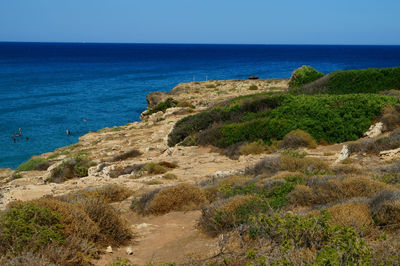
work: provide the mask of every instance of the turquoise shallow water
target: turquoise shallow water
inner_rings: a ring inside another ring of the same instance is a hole
[[[168,91],[181,82],[210,79],[244,79],[251,75],[256,75],[262,78],[278,78],[289,77],[292,71],[303,64],[310,65],[325,73],[340,69],[347,69],[373,67],[391,67],[400,66],[400,46],[317,46],[275,45],[186,45],[164,44],[66,44],[44,43],[0,43],[0,167],[15,167],[32,156],[77,142],[79,136],[91,131],[137,121],[141,112],[146,108],[145,95],[153,91]],[[22,128],[22,136],[17,138],[15,144],[10,136]],[[65,130],[70,130],[72,134],[67,136]]]

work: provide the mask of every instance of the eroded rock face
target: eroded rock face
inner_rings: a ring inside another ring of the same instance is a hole
[[[378,122],[377,124],[371,125],[367,132],[364,133],[364,137],[365,136],[369,138],[373,138],[378,136],[382,134],[383,130],[383,124],[382,122]]]
[[[151,92],[153,93],[149,93],[146,97],[148,108],[149,109],[150,109],[156,106],[160,103],[166,100],[168,96],[166,93],[162,92]]]
[[[395,149],[389,150],[388,150],[380,152],[379,157],[380,155],[380,159],[387,161],[391,161],[400,157],[400,148]]]
[[[337,163],[341,162],[350,156],[350,151],[347,145],[343,145],[343,147],[336,162]]]

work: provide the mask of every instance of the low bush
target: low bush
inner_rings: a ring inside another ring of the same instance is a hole
[[[252,238],[259,239],[269,239],[283,252],[282,256],[278,258],[281,263],[289,266],[291,262],[287,260],[288,256],[284,256],[295,249],[307,248],[315,250],[317,253],[313,264],[318,265],[370,265],[372,259],[371,252],[365,242],[355,230],[351,227],[331,225],[330,221],[330,217],[326,211],[319,215],[309,215],[304,217],[288,214],[283,217],[277,215],[269,216],[261,214],[253,219],[247,232]]]
[[[0,253],[5,254],[11,251],[15,255],[24,250],[27,251],[35,251],[44,246],[54,243],[58,245],[62,244],[65,240],[64,233],[64,229],[60,222],[60,215],[45,207],[41,207],[29,202],[20,202],[15,204],[0,215]]]
[[[390,131],[400,127],[400,104],[397,104],[393,106],[389,106],[385,107],[382,113],[382,117],[380,118],[380,122],[382,122],[384,126],[384,130],[386,131]]]
[[[81,190],[77,192],[71,193],[73,194],[77,194],[76,196],[82,195],[83,197],[96,198],[103,200],[108,203],[119,202],[123,201],[129,197],[133,194],[133,191],[124,186],[116,184],[110,184],[94,189],[87,189]]]
[[[303,172],[312,174],[319,173],[325,173],[329,171],[329,167],[327,163],[318,158],[314,158],[310,157],[299,158],[287,155],[282,155],[280,159],[281,162],[280,167],[281,170],[286,170],[292,172],[300,171]]]
[[[353,227],[359,230],[372,226],[374,222],[372,218],[372,214],[370,210],[368,202],[356,201],[347,202],[332,206],[328,210],[332,217],[332,222],[340,226],[348,226]]]
[[[167,213],[171,211],[183,211],[192,210],[198,208],[207,202],[206,198],[202,190],[198,187],[193,185],[187,184],[182,184],[173,187],[161,188],[145,194],[140,198],[132,201],[131,208],[136,210],[139,213],[144,215],[151,214],[162,214]]]
[[[160,111],[165,112],[168,108],[175,107],[177,106],[178,102],[172,98],[167,98],[166,100],[160,103],[156,106],[152,108],[149,112],[149,115],[156,113]]]
[[[266,200],[256,195],[247,195],[243,196],[237,196],[229,199],[216,202],[208,206],[202,207],[202,216],[200,217],[199,224],[200,228],[206,232],[213,235],[232,229],[238,225],[246,223],[251,215],[269,212],[271,208]]]
[[[177,107],[187,107],[193,109],[196,107],[191,103],[186,101],[179,101],[177,105]]]
[[[289,148],[296,149],[300,147],[315,148],[317,147],[317,143],[310,134],[301,129],[297,129],[292,131],[285,135],[281,144],[281,147],[286,149]]]
[[[125,160],[129,158],[134,158],[140,156],[142,153],[136,149],[132,149],[130,150],[125,152],[121,154],[116,155],[109,159],[110,162],[113,162]]]
[[[400,228],[400,192],[392,190],[384,190],[377,195],[370,203],[370,207],[372,211],[373,217],[377,225],[385,227],[389,229],[396,229]]]
[[[145,171],[149,174],[163,174],[167,172],[168,171],[167,168],[157,163],[151,162],[143,166],[143,169],[142,167],[141,171]]]
[[[308,84],[300,91],[303,93],[322,93],[337,94],[360,93],[377,93],[382,91],[391,90],[391,89],[396,90],[400,89],[400,67],[395,68],[385,68],[381,69],[373,68],[358,70],[337,71],[329,74],[322,82],[317,81]]]
[[[251,85],[249,88],[249,90],[258,90],[258,86],[254,85]]]
[[[268,150],[266,144],[261,140],[258,141],[252,142],[247,144],[241,145],[239,149],[239,153],[242,155],[259,154],[264,153]]]
[[[202,205],[206,203],[206,198],[202,191],[196,186],[188,184],[180,184],[180,185],[163,189],[155,195],[150,204],[150,213],[163,214],[172,211],[192,210],[198,208]]]
[[[162,166],[170,169],[174,169],[178,167],[178,164],[173,162],[162,161],[158,163],[158,164]]]
[[[95,165],[95,164],[87,159],[86,156],[82,155],[78,155],[73,158],[65,161],[64,161],[57,167],[52,171],[51,177],[49,181],[50,182],[60,183],[72,178],[77,177],[84,177],[88,175],[88,170],[90,167]]]
[[[372,197],[388,187],[386,184],[366,177],[348,177],[342,178],[334,176],[327,176],[323,177],[315,177],[308,179],[305,185],[299,185],[295,187],[293,191],[288,194],[287,199],[293,204],[303,206],[309,206],[315,204],[324,204],[337,202],[341,200],[359,197]]]
[[[48,160],[41,158],[33,158],[23,163],[17,167],[16,172],[27,171],[37,170],[44,171],[42,170],[47,170],[48,168],[51,164]]]
[[[279,156],[270,156],[262,159],[253,166],[246,169],[246,174],[250,175],[271,174],[271,175],[277,173],[281,168],[281,161]]]
[[[78,206],[83,209],[92,221],[97,225],[100,230],[100,236],[97,243],[102,246],[113,245],[117,246],[124,243],[128,240],[130,240],[133,236],[131,231],[125,220],[121,218],[120,214],[110,205],[100,198],[88,197],[82,194],[71,194],[60,198],[60,200],[71,203]]]
[[[303,66],[297,69],[293,72],[288,84],[290,88],[295,89],[301,88],[302,86],[306,84],[314,81],[324,76],[324,74],[320,72],[309,66],[304,66],[303,64]]]
[[[169,180],[175,180],[179,178],[175,175],[176,174],[171,173],[168,173],[164,175],[163,178]]]

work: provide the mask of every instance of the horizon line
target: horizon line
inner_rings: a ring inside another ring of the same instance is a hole
[[[5,43],[38,44],[123,44],[121,45],[128,44],[143,44],[166,45],[238,45],[261,46],[400,46],[400,44],[328,44],[324,43],[316,44],[295,43],[291,44],[283,43],[191,43],[187,42],[187,43],[183,42],[179,43],[180,42],[147,42],[149,43],[143,42],[89,42],[83,41],[79,42],[75,41],[65,41],[67,42],[61,41],[0,41],[0,43]]]

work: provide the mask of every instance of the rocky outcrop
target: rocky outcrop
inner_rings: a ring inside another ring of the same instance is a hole
[[[383,128],[383,124],[382,122],[378,122],[377,124],[371,125],[367,132],[363,133],[365,134],[363,135],[369,138],[373,138],[378,136],[382,134]]]
[[[146,97],[147,104],[147,108],[150,109],[156,106],[160,103],[164,101],[168,98],[168,95],[164,92],[151,92],[153,93],[149,93]]]
[[[336,159],[336,163],[340,163],[341,162],[350,156],[350,151],[347,145],[343,145],[343,147],[341,151],[337,160]]]
[[[384,160],[385,161],[391,161],[400,157],[400,148],[396,148],[398,149],[395,149],[383,151],[379,153],[380,159]]]

